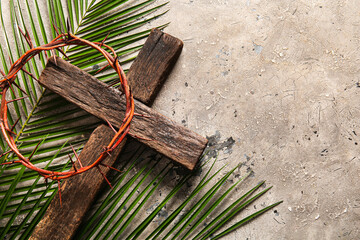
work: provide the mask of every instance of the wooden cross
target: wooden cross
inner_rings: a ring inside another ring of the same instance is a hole
[[[138,137],[140,141],[187,168],[193,170],[207,143],[207,139],[202,137],[186,128],[163,116],[145,105],[151,105],[162,85],[172,69],[181,52],[183,44],[181,40],[164,33],[154,28],[135,61],[132,65],[127,76],[134,96],[139,101],[135,101],[135,111],[139,115],[132,120],[130,133]],[[110,87],[83,71],[61,59],[57,57],[56,62],[50,59],[39,80],[42,85],[99,118],[108,121],[115,127],[119,127],[124,116],[125,100],[119,91]],[[61,188],[63,203],[61,207],[58,195],[53,199],[44,217],[36,227],[30,239],[71,239],[86,213],[94,202],[96,196],[105,183],[103,176],[94,170],[67,180],[62,184]],[[98,153],[102,151],[102,146],[107,145],[115,133],[107,126],[101,125],[94,130],[80,155],[80,159],[84,165],[93,162],[97,157]],[[111,166],[117,158],[124,144],[123,142],[112,154],[110,158],[105,163]],[[106,168],[102,170],[105,175],[110,170]]]

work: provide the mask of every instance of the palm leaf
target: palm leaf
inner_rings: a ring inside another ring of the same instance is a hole
[[[140,4],[134,0],[127,8],[122,7],[125,1],[113,1],[111,5],[105,3],[109,1],[92,1],[69,0],[65,2],[59,0],[47,1],[46,8],[47,13],[40,9],[39,5],[44,4],[36,0],[28,0],[24,1],[12,0],[6,7],[10,9],[10,28],[9,30],[1,13],[1,33],[4,41],[0,45],[0,56],[2,63],[2,68],[6,74],[11,63],[29,49],[21,35],[20,28],[24,31],[28,30],[36,46],[46,43],[56,35],[56,28],[60,31],[64,32],[66,28],[66,19],[70,18],[71,28],[75,34],[83,36],[90,34],[103,34],[100,29],[85,29],[85,18],[87,26],[90,21],[94,24],[101,22],[101,26],[107,26],[107,30],[113,33],[108,38],[109,44],[114,46],[123,63],[135,59],[128,53],[133,53],[140,49],[141,45],[139,41],[146,38],[151,31],[140,27],[149,22],[155,17],[164,14],[156,12],[164,5],[147,6],[155,1],[144,1]],[[72,153],[70,145],[64,144],[67,140],[75,147],[81,148],[91,132],[100,121],[46,90],[41,88],[34,80],[21,72],[16,81],[23,87],[29,99],[14,102],[9,112],[10,125],[14,123],[20,117],[19,124],[15,129],[18,136],[16,140],[20,150],[25,156],[29,156],[38,142],[42,143],[32,158],[32,162],[44,167],[52,160],[52,169],[64,169],[67,164],[67,155]],[[32,227],[26,222],[19,223],[14,219],[19,219],[20,215],[26,213],[37,214],[33,211],[23,210],[32,206],[40,209],[49,199],[50,192],[54,192],[56,185],[49,186],[44,192],[44,180],[39,180],[33,172],[27,170],[21,165],[1,166],[0,193],[0,216],[2,237],[15,229],[17,225],[21,228]],[[85,48],[70,48],[65,50],[70,57],[74,54],[75,64],[83,68],[97,64],[101,65],[104,59],[98,58],[94,60],[87,58],[76,59],[76,55],[92,52]],[[45,55],[40,53],[39,60],[32,59],[26,66],[26,70],[38,77],[45,64]],[[113,81],[117,78],[112,72],[97,76],[104,81]],[[11,93],[13,99],[24,96],[23,91],[17,90]],[[10,153],[1,158],[0,162],[11,161],[14,157]],[[7,152],[7,147],[2,137],[0,143],[2,152]],[[50,20],[50,29],[44,24]],[[34,197],[42,200],[35,204]],[[4,12],[4,8],[0,2],[0,10]],[[12,236],[21,233],[17,229]],[[62,151],[57,152],[63,144]],[[140,17],[146,20],[137,21]],[[20,199],[18,203],[12,199]],[[119,14],[118,8],[123,9]],[[128,46],[136,43],[135,47]],[[122,22],[116,26],[112,24]],[[10,39],[15,40],[13,44]],[[46,33],[50,32],[51,36]]]
[[[99,201],[100,205],[94,207],[93,212],[81,226],[74,239],[164,239],[168,238],[175,239],[205,239],[216,234],[220,237],[225,235],[247,222],[251,221],[273,207],[277,206],[280,202],[273,204],[247,216],[229,228],[222,231],[221,230],[233,217],[241,212],[247,212],[245,208],[267,192],[271,187],[256,193],[263,185],[264,180],[232,202],[224,201],[251,173],[247,174],[234,183],[229,182],[229,178],[238,166],[224,173],[225,166],[212,173],[216,160],[211,159],[204,163],[195,170],[184,175],[179,175],[180,179],[174,183],[173,187],[163,196],[158,194],[169,182],[173,182],[178,166],[168,165],[166,159],[151,157],[145,161],[148,151],[144,151],[139,156],[123,157],[121,162],[129,163],[129,167],[121,166],[128,170],[123,174],[116,175],[112,181],[114,187],[106,193]],[[189,190],[186,185],[197,177],[199,169],[208,168],[191,192],[184,197],[184,192]],[[226,174],[218,180],[219,173]],[[151,173],[154,177],[145,181]],[[206,166],[213,161],[210,167]],[[146,174],[139,174],[140,171]]]

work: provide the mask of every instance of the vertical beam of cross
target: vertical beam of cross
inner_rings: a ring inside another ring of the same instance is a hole
[[[36,227],[30,239],[71,239],[74,235],[84,216],[91,206],[96,196],[100,190],[106,183],[102,175],[96,171],[90,171],[67,180],[61,185],[62,198],[63,202],[61,207],[58,194],[52,201],[44,217]],[[145,104],[150,105],[153,101],[174,65],[181,52],[183,44],[180,40],[154,28],[135,61],[132,65],[128,74],[129,83],[133,90],[134,97]],[[106,146],[114,134],[109,126],[101,125],[95,129],[80,155],[80,158],[83,165],[87,165],[92,162],[97,158],[97,154],[102,151],[101,146]],[[124,144],[121,144],[104,163],[110,166],[115,162]],[[106,175],[111,168],[106,167],[102,167],[103,174]]]

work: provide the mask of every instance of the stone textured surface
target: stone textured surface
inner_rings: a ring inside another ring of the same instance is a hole
[[[357,0],[320,1],[290,0],[171,0],[168,6],[170,11],[149,25],[154,26],[171,21],[165,32],[184,40],[184,48],[179,61],[154,104],[154,108],[167,116],[210,139],[212,155],[219,154],[218,168],[228,163],[232,166],[243,163],[240,174],[251,168],[255,174],[244,185],[240,186],[232,198],[236,198],[246,186],[251,186],[263,179],[267,180],[267,185],[274,185],[270,193],[249,207],[249,212],[279,200],[285,200],[280,206],[230,235],[227,239],[360,239],[360,160],[359,156],[360,136],[359,80],[360,7]]]
[[[254,171],[253,183],[262,179],[274,186],[269,195],[255,204],[268,204],[281,199],[285,201],[279,207],[231,235],[227,239],[360,239],[360,233],[360,168],[359,149],[360,143],[359,74],[360,8],[357,1],[293,1],[277,0],[273,1],[257,0],[170,0],[170,12],[161,19],[172,21],[166,32],[184,40],[184,49],[176,68],[155,102],[155,108],[201,134],[211,137],[214,152],[220,153],[218,166],[228,163],[234,165],[241,162]]]

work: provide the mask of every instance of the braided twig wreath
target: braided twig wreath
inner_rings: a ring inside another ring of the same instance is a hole
[[[19,163],[32,170],[37,172],[46,179],[58,181],[77,175],[96,167],[102,173],[99,164],[112,168],[111,167],[101,163],[122,141],[130,130],[130,124],[134,115],[134,101],[125,75],[114,49],[104,43],[105,39],[101,42],[91,42],[80,38],[74,35],[69,32],[60,34],[49,43],[39,47],[34,47],[31,42],[29,34],[21,31],[30,47],[28,51],[15,62],[12,65],[7,75],[0,70],[4,78],[0,80],[1,103],[0,114],[0,126],[2,134],[11,150],[2,154],[1,156],[13,152],[18,158],[17,160],[7,161],[0,165]],[[50,171],[37,167],[30,162],[33,153],[27,158],[22,155],[16,145],[14,137],[15,133],[13,131],[16,123],[10,128],[7,113],[9,103],[22,99],[6,100],[6,94],[9,89],[15,94],[13,85],[23,91],[15,81],[18,72],[21,70],[32,77],[36,79],[32,74],[28,72],[23,68],[26,63],[42,51],[52,51],[57,50],[66,56],[61,47],[76,45],[89,46],[100,52],[106,59],[108,63],[117,73],[119,76],[122,89],[126,99],[126,108],[124,120],[121,126],[111,141],[100,154],[96,161],[87,166],[82,166],[80,159],[77,160],[81,168],[77,168],[72,160],[73,167],[70,171],[62,172]]]

